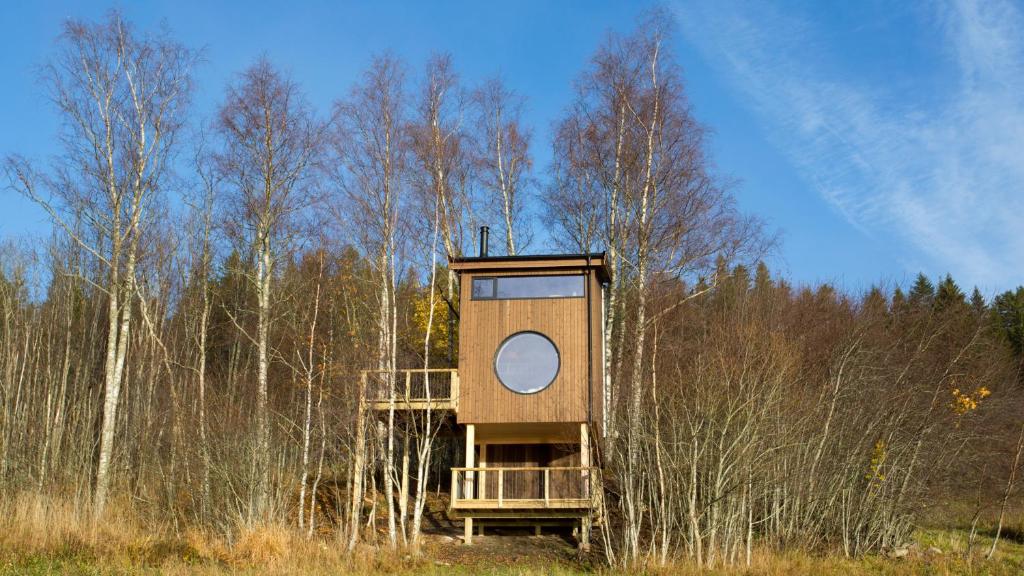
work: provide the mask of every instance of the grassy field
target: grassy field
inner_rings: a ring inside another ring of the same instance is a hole
[[[475,538],[473,546],[464,546],[459,539],[443,534],[431,534],[421,556],[402,552],[384,552],[366,545],[352,554],[343,553],[343,546],[328,535],[310,541],[290,528],[270,526],[238,531],[231,541],[215,535],[186,530],[182,534],[141,524],[135,516],[114,514],[97,524],[82,517],[72,504],[23,500],[0,506],[0,576],[66,574],[79,575],[230,575],[424,574],[561,575],[584,574],[710,574],[731,575],[956,574],[1024,575],[1024,531],[1013,527],[1000,542],[993,559],[985,558],[992,540],[983,530],[968,551],[966,531],[958,529],[918,529],[906,558],[870,556],[855,559],[798,552],[757,551],[751,566],[725,567],[707,571],[685,563],[668,567],[641,567],[623,572],[604,568],[601,556],[580,556],[568,537],[553,535],[498,534]]]
[[[501,535],[478,538],[470,548],[457,541],[443,542],[431,541],[422,556],[375,552],[365,548],[353,555],[342,554],[332,542],[308,542],[283,530],[266,529],[245,534],[231,547],[210,537],[200,542],[197,535],[183,539],[152,538],[133,542],[68,542],[62,547],[20,550],[7,547],[0,554],[0,575],[38,575],[61,574],[86,575],[185,574],[214,575],[385,574],[463,574],[528,575],[617,574],[621,572],[602,568],[595,559],[578,558],[570,543],[556,536],[541,537]],[[994,559],[983,559],[990,539],[980,537],[971,556],[964,555],[965,534],[959,531],[920,531],[916,537],[918,545],[906,558],[894,559],[878,556],[850,559],[837,556],[816,556],[803,553],[760,553],[751,565],[702,571],[688,564],[632,570],[622,573],[754,575],[812,574],[819,575],[868,574],[977,574],[1010,575],[1024,574],[1024,545],[1011,541],[1002,541]],[[934,546],[943,553],[920,552]]]

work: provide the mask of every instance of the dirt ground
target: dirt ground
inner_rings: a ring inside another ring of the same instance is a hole
[[[595,568],[599,560],[592,552],[588,554],[581,553],[572,537],[564,531],[536,536],[528,529],[495,529],[487,530],[487,536],[474,536],[471,546],[463,545],[462,538],[448,535],[431,535],[426,554],[438,563],[456,566],[475,567],[515,567],[524,565],[559,566],[569,570]]]

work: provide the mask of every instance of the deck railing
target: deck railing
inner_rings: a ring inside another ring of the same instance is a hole
[[[599,469],[594,467],[489,467],[452,467],[451,509],[587,509],[595,506],[599,487]]]
[[[368,370],[361,373],[365,394],[365,402],[368,407],[378,410],[389,409],[393,402],[397,410],[420,409],[456,409],[459,393],[459,381],[457,369],[450,368],[422,369],[394,370],[394,388],[389,382],[390,372],[381,370]]]

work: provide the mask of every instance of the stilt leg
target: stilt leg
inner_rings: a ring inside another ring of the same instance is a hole
[[[580,528],[580,549],[585,552],[589,552],[590,548],[591,524],[589,516],[581,519]]]
[[[472,544],[473,528],[473,518],[466,518],[464,521],[464,542],[467,546]]]

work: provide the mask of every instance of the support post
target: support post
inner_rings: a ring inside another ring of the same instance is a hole
[[[474,467],[475,428],[474,424],[466,424],[466,431],[465,460],[465,467],[470,468]],[[473,500],[473,483],[474,475],[472,471],[468,470],[464,472],[463,494],[463,498],[469,500]],[[472,544],[473,528],[473,518],[467,517],[464,521],[464,542],[468,545]]]
[[[593,510],[594,489],[592,486],[594,480],[591,468],[592,467],[589,431],[587,423],[582,423],[580,427],[581,441],[581,464],[584,468],[582,477],[583,485],[584,497],[590,500],[588,510]],[[590,547],[590,536],[592,527],[591,516],[591,511],[585,516],[580,518],[580,547],[584,552],[589,551]]]
[[[487,498],[486,492],[487,484],[487,471],[480,471],[479,489],[478,491],[480,500],[483,500]],[[487,468],[488,452],[488,444],[482,443],[480,446],[479,468]]]
[[[581,465],[583,468],[581,481],[583,482],[583,494],[585,498],[591,498],[590,481],[591,454],[590,445],[589,432],[587,423],[581,423],[580,428]]]
[[[475,440],[475,425],[467,423],[466,429],[465,464],[466,468],[472,468],[475,466],[474,462]],[[468,500],[474,499],[474,492],[473,488],[475,477],[474,471],[468,470],[465,472],[463,497]]]

